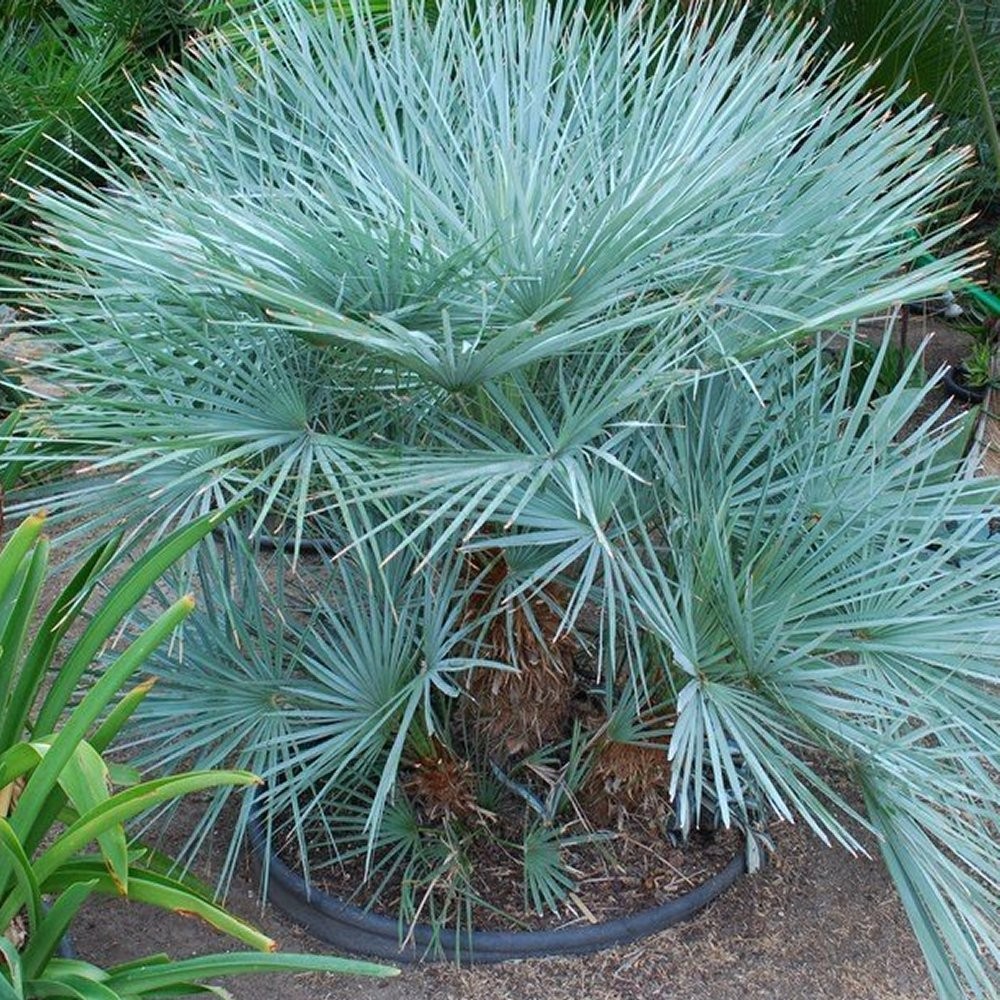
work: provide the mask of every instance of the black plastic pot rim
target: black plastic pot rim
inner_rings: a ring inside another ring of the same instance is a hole
[[[941,382],[951,395],[964,402],[975,404],[981,403],[985,400],[986,388],[978,388],[969,386],[965,381],[966,375],[965,369],[960,365],[946,368]]]
[[[688,892],[656,906],[601,923],[539,931],[472,931],[459,933],[448,929],[436,930],[427,924],[415,924],[403,937],[399,921],[369,912],[308,884],[272,851],[267,856],[267,895],[270,901],[313,935],[346,951],[407,963],[443,959],[469,964],[491,963],[532,957],[588,954],[642,938],[686,920],[720,896],[746,872],[745,852],[742,847],[721,871]],[[255,814],[247,830],[257,869],[265,866],[266,836]]]
[[[246,540],[253,544],[257,544],[262,551],[274,551],[280,549],[284,552],[289,553],[296,551],[303,554],[329,555],[338,553],[343,546],[336,539],[304,537],[298,540],[297,546],[293,536],[287,537],[281,537],[268,534],[260,534]],[[220,536],[226,532],[227,526],[223,524],[213,530]]]
[[[296,546],[295,538],[280,538],[270,535],[261,535],[257,540],[261,549],[272,551],[280,548],[285,552],[297,551],[308,554],[332,554],[338,552],[342,546],[336,540],[323,538],[300,538]]]

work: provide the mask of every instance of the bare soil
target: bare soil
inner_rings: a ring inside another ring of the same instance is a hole
[[[436,964],[405,968],[399,978],[377,981],[328,976],[255,976],[226,984],[237,1000],[465,1000],[694,1000],[932,1000],[933,992],[915,942],[885,870],[877,858],[852,858],[839,848],[825,848],[805,829],[787,826],[776,830],[778,855],[767,869],[747,878],[692,921],[631,945],[583,958],[546,958],[468,969]],[[142,905],[115,900],[96,900],[74,925],[74,942],[80,956],[105,965],[164,950],[178,957],[227,948],[228,941],[190,918],[165,914]],[[273,910],[261,911],[256,887],[244,871],[235,882],[228,901],[234,910],[260,924],[287,951],[323,951],[324,947]],[[219,843],[225,845],[227,832],[218,830]]]
[[[786,825],[774,829],[778,854],[764,871],[747,878],[690,922],[631,945],[584,958],[545,958],[470,969],[434,964],[405,968],[399,977],[378,981],[314,975],[253,976],[225,984],[237,1000],[532,1000],[932,1000],[934,994],[917,945],[874,843],[868,842],[869,856],[852,857],[840,848],[823,846],[806,828]],[[167,914],[135,902],[102,899],[91,902],[73,928],[74,944],[79,956],[106,966],[160,951],[179,957],[230,948],[230,941],[189,917]],[[277,940],[282,950],[320,952],[329,950],[271,908],[263,908],[248,866],[235,880],[227,902],[235,912],[256,922]],[[924,360],[928,373],[961,359],[970,344],[968,336],[931,319],[915,318],[910,322],[909,345],[932,333]],[[939,386],[928,399],[928,410],[949,402]],[[162,847],[179,846],[184,833],[171,828]],[[221,826],[213,834],[223,853],[231,832]],[[959,412],[959,404],[949,404],[949,412]],[[197,799],[185,807],[197,811]],[[211,877],[209,857],[204,874]]]

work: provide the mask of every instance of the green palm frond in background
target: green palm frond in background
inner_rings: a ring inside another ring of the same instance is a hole
[[[272,17],[279,8],[270,6],[271,0],[188,0],[187,12],[199,29],[219,29],[234,41],[238,41],[242,20],[259,12]],[[332,12],[337,17],[352,18],[359,10],[378,23],[389,23],[395,6],[397,12],[411,1],[396,4],[391,0],[367,0],[362,4],[354,3],[350,0],[298,0],[302,9],[316,16]],[[433,16],[434,4],[428,2],[423,6],[429,15]]]
[[[856,64],[870,67],[871,82],[889,93],[900,93],[904,102],[926,98],[942,117],[943,138],[950,144],[968,144],[975,148],[980,169],[968,200],[995,200],[1000,192],[1000,142],[996,122],[1000,94],[1000,5],[994,0],[888,0],[874,3],[867,0],[782,0],[769,6],[786,13],[813,18],[829,49],[849,48]]]
[[[50,173],[92,176],[86,162],[115,153],[115,144],[107,131],[108,123],[128,120],[135,101],[135,88],[144,83],[167,55],[176,51],[186,22],[181,0],[10,0],[0,10],[0,222],[24,228],[31,216],[23,186],[47,183]]]

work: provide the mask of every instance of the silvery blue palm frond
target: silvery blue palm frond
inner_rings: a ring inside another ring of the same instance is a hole
[[[445,4],[434,22],[401,13],[385,34],[365,18],[313,17],[289,0],[278,0],[278,18],[254,18],[250,55],[208,34],[190,71],[164,80],[143,103],[144,134],[121,134],[123,169],[104,169],[102,186],[35,193],[49,235],[24,293],[46,313],[33,327],[54,349],[31,366],[48,382],[73,387],[72,395],[47,399],[37,434],[102,477],[98,501],[78,475],[46,499],[50,506],[99,517],[112,489],[132,517],[159,523],[188,511],[194,497],[255,495],[259,512],[294,517],[298,532],[314,510],[407,495],[418,505],[434,489],[440,519],[457,529],[469,512],[503,524],[541,484],[600,459],[604,437],[642,418],[647,398],[789,339],[943,287],[960,273],[957,259],[928,264],[923,253],[943,237],[913,238],[930,219],[962,157],[934,152],[935,130],[926,110],[896,112],[788,28],[766,23],[747,40],[722,20],[645,19],[637,7],[607,23],[559,11],[527,14],[516,4],[467,19],[459,4]]]

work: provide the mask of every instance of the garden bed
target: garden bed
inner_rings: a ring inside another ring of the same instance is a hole
[[[758,832],[776,816],[860,855],[877,840],[940,998],[995,993],[996,745],[982,681],[995,673],[1000,587],[995,481],[971,478],[970,421],[936,399],[907,349],[842,336],[852,323],[968,284],[972,256],[942,250],[950,227],[937,208],[957,191],[966,154],[942,149],[937,127],[919,105],[902,106],[871,72],[851,80],[791,23],[679,19],[665,27],[628,6],[604,22],[541,5],[503,4],[496,17],[472,16],[463,4],[435,5],[434,16],[322,17],[281,2],[273,16],[256,9],[231,47],[208,35],[190,46],[191,70],[163,77],[140,107],[140,133],[115,133],[123,155],[85,190],[31,191],[45,236],[15,297],[47,351],[35,371],[57,387],[6,425],[21,492],[8,491],[14,516],[40,508],[128,534],[195,519],[149,550],[108,597],[116,615],[224,518],[233,529],[166,580],[164,617],[132,620],[154,646],[190,615],[181,640],[149,659],[157,677],[97,726],[107,695],[138,663],[122,654],[74,712],[70,735],[103,751],[128,717],[137,771],[196,771],[120,797],[135,814],[179,786],[213,789],[180,855],[191,860],[222,830],[226,856],[207,877],[229,889],[250,839],[261,856],[293,824],[303,873],[295,884],[275,858],[270,895],[311,928],[310,910],[272,891],[292,886],[307,903],[313,862],[366,853],[365,878],[385,879],[398,920],[315,900],[342,928],[324,937],[347,951],[395,957],[410,925],[409,958],[489,946],[464,934],[476,908],[507,904],[604,926],[576,889],[600,879],[612,913],[659,889],[651,865],[595,861],[575,848],[637,819],[666,843],[709,822],[742,830],[747,848],[689,895],[688,916],[760,859]],[[323,587],[296,607],[244,542],[272,517],[338,544]],[[111,647],[113,612],[99,614],[53,684],[50,710],[9,715],[12,738],[51,733],[91,658]],[[595,944],[632,946],[614,971],[639,969],[629,995],[692,996],[704,991],[643,960],[661,923],[623,915],[608,924],[641,923]],[[847,919],[827,950],[778,964],[767,995],[786,997],[819,955],[839,970],[862,925],[880,940],[885,919],[861,893],[868,922]],[[44,827],[28,813],[71,757],[55,741],[17,807],[29,856]],[[234,934],[226,913],[180,884],[172,897],[151,871],[152,900]],[[114,848],[89,866],[112,892],[126,885],[126,832],[117,825]],[[538,946],[562,926],[517,951],[492,931],[493,961],[592,950]],[[84,602],[68,599],[46,617],[39,649]],[[296,957],[280,967],[352,972],[342,960]],[[969,381],[987,381],[989,347],[978,339]],[[743,962],[702,940],[693,961]],[[153,983],[163,975],[156,959],[120,975]],[[39,927],[42,877],[22,888]],[[871,991],[869,969],[830,996]],[[846,349],[799,343],[811,331],[826,331]],[[118,539],[98,550],[80,580],[109,560]],[[3,634],[14,637],[31,613],[27,599]],[[102,801],[110,783],[100,772],[85,793]],[[250,929],[235,938],[269,951],[273,943]],[[205,977],[248,966],[224,955]],[[34,561],[22,571],[31,602],[39,578]],[[41,515],[25,522],[42,554]],[[37,688],[50,663],[24,671]],[[790,937],[782,909],[773,934]]]
[[[643,941],[586,957],[534,959],[502,965],[460,970],[445,964],[405,968],[399,979],[372,984],[319,976],[250,978],[232,986],[236,1000],[270,1000],[279,993],[284,1000],[631,1000],[638,996],[652,1000],[776,1000],[927,1000],[933,993],[916,944],[886,872],[877,857],[856,859],[841,850],[823,848],[806,828],[782,826],[775,830],[779,853],[765,871],[741,881],[693,921],[668,929]],[[220,947],[210,930],[192,919],[165,916],[139,904],[123,907],[104,900],[93,903],[76,929],[75,944],[83,956],[108,962],[125,960],[140,953],[142,941],[154,940],[177,956]],[[236,877],[228,900],[235,910],[255,919],[288,950],[322,951],[326,948],[272,908],[260,914],[258,893],[247,868]],[[202,873],[209,877],[226,848],[232,829],[223,823],[213,832],[214,853],[206,853]],[[183,823],[170,830],[162,847],[177,850],[184,836]],[[185,806],[188,821],[194,822],[200,805],[196,801]]]
[[[533,910],[524,898],[519,859],[483,849],[475,860],[474,885],[481,898],[493,906],[473,906],[472,918],[476,929],[495,931],[556,930],[574,926],[594,925],[637,913],[681,897],[721,872],[743,850],[742,839],[733,829],[695,834],[687,845],[675,846],[640,829],[611,835],[604,839],[567,850],[567,866],[574,874],[575,886],[559,912]],[[332,860],[313,857],[315,889],[364,907],[364,858],[357,858],[341,865]],[[398,873],[385,887],[372,913],[396,917],[403,889],[402,878]],[[298,868],[294,848],[287,844],[278,856],[294,870]]]

